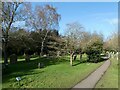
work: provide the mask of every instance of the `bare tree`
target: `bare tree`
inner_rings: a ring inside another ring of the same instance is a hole
[[[74,22],[74,23],[67,24],[66,34],[66,38],[67,48],[69,49],[70,53],[70,65],[72,65],[73,58],[73,54],[74,55],[76,50],[80,47],[81,37],[82,39],[83,29],[84,29],[78,22]]]

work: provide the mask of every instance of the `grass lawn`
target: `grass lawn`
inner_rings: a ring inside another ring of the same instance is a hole
[[[18,56],[17,59],[17,61],[25,61],[25,56]],[[40,56],[32,55],[31,54],[31,59],[38,58]],[[0,63],[4,63],[4,58],[0,58]],[[8,62],[10,62],[10,57],[8,57]]]
[[[5,88],[39,88],[68,88],[72,87],[87,76],[97,68],[101,65],[103,64],[103,62],[97,63],[79,63],[78,57],[77,60],[73,62],[73,66],[70,66],[69,61],[69,57],[61,57],[58,59],[59,58],[54,58],[50,57],[52,58],[35,58],[33,59],[29,62],[19,61],[18,63],[9,65],[9,69],[5,72],[7,74],[4,74],[2,78],[3,78],[2,87]],[[38,67],[38,62],[43,62],[45,66],[44,68],[40,69]],[[19,85],[17,81],[16,82],[16,77],[19,77],[17,76],[21,77],[20,86]],[[87,59],[86,54],[85,56],[84,54],[83,61]]]
[[[113,59],[109,59],[111,60],[111,64],[109,68],[106,72],[105,74],[101,79],[96,86],[96,88],[118,88],[118,62],[115,58]]]

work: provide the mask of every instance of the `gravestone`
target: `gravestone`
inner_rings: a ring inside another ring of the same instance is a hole
[[[43,57],[47,57],[46,53],[44,56],[43,54]]]
[[[30,60],[30,55],[26,54],[25,59],[26,62],[29,62]]]
[[[38,63],[38,68],[43,68],[44,66],[44,64],[42,63]]]
[[[17,62],[17,55],[13,54],[10,56],[10,63],[13,64]]]

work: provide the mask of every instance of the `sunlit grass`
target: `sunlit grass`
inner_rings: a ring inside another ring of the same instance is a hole
[[[110,59],[111,61],[111,65],[110,66],[103,77],[101,79],[96,86],[96,88],[118,88],[118,62],[116,58],[112,59]]]
[[[69,59],[69,57],[60,57],[59,59],[57,58],[49,58],[51,59],[45,58],[36,59],[29,61],[31,62],[19,62],[16,64],[9,65],[9,67],[8,74],[5,74],[3,77],[3,88],[19,88],[17,87],[24,88],[68,88],[72,87],[87,76],[103,63],[104,62],[96,63],[79,63],[79,58],[78,56],[76,61],[73,61],[73,66],[70,66]],[[37,68],[38,62],[43,62],[45,65],[45,67],[41,69]],[[15,78],[19,76],[20,78],[21,76],[20,87],[19,85]],[[86,55],[83,56],[84,60],[86,60]]]

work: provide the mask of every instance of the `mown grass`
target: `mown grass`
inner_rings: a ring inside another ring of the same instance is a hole
[[[29,62],[19,61],[18,63],[14,64],[10,64],[8,68],[8,69],[3,76],[2,85],[3,88],[68,88],[72,87],[87,76],[97,68],[101,65],[102,65],[103,62],[97,63],[79,63],[79,58],[77,58],[77,60],[73,62],[73,66],[70,66],[69,61],[69,57],[64,57],[56,58],[53,57],[49,58],[38,58],[34,59]],[[44,68],[40,69],[38,68],[38,64],[39,62],[43,62],[45,66]],[[16,77],[21,77],[20,86],[16,80]],[[82,61],[85,61],[87,58],[85,54]]]
[[[23,55],[24,56],[19,56],[17,57],[17,61],[25,61],[25,56]],[[36,55],[31,55],[30,57],[33,59],[37,57],[38,58],[40,56]],[[2,58],[4,57],[0,58],[0,63],[4,63],[4,58]],[[8,62],[10,62],[10,57],[8,57]]]
[[[108,69],[105,74],[98,83],[97,82],[96,88],[118,88],[118,62],[116,58],[112,59],[109,60],[111,60],[111,64],[109,68]]]

